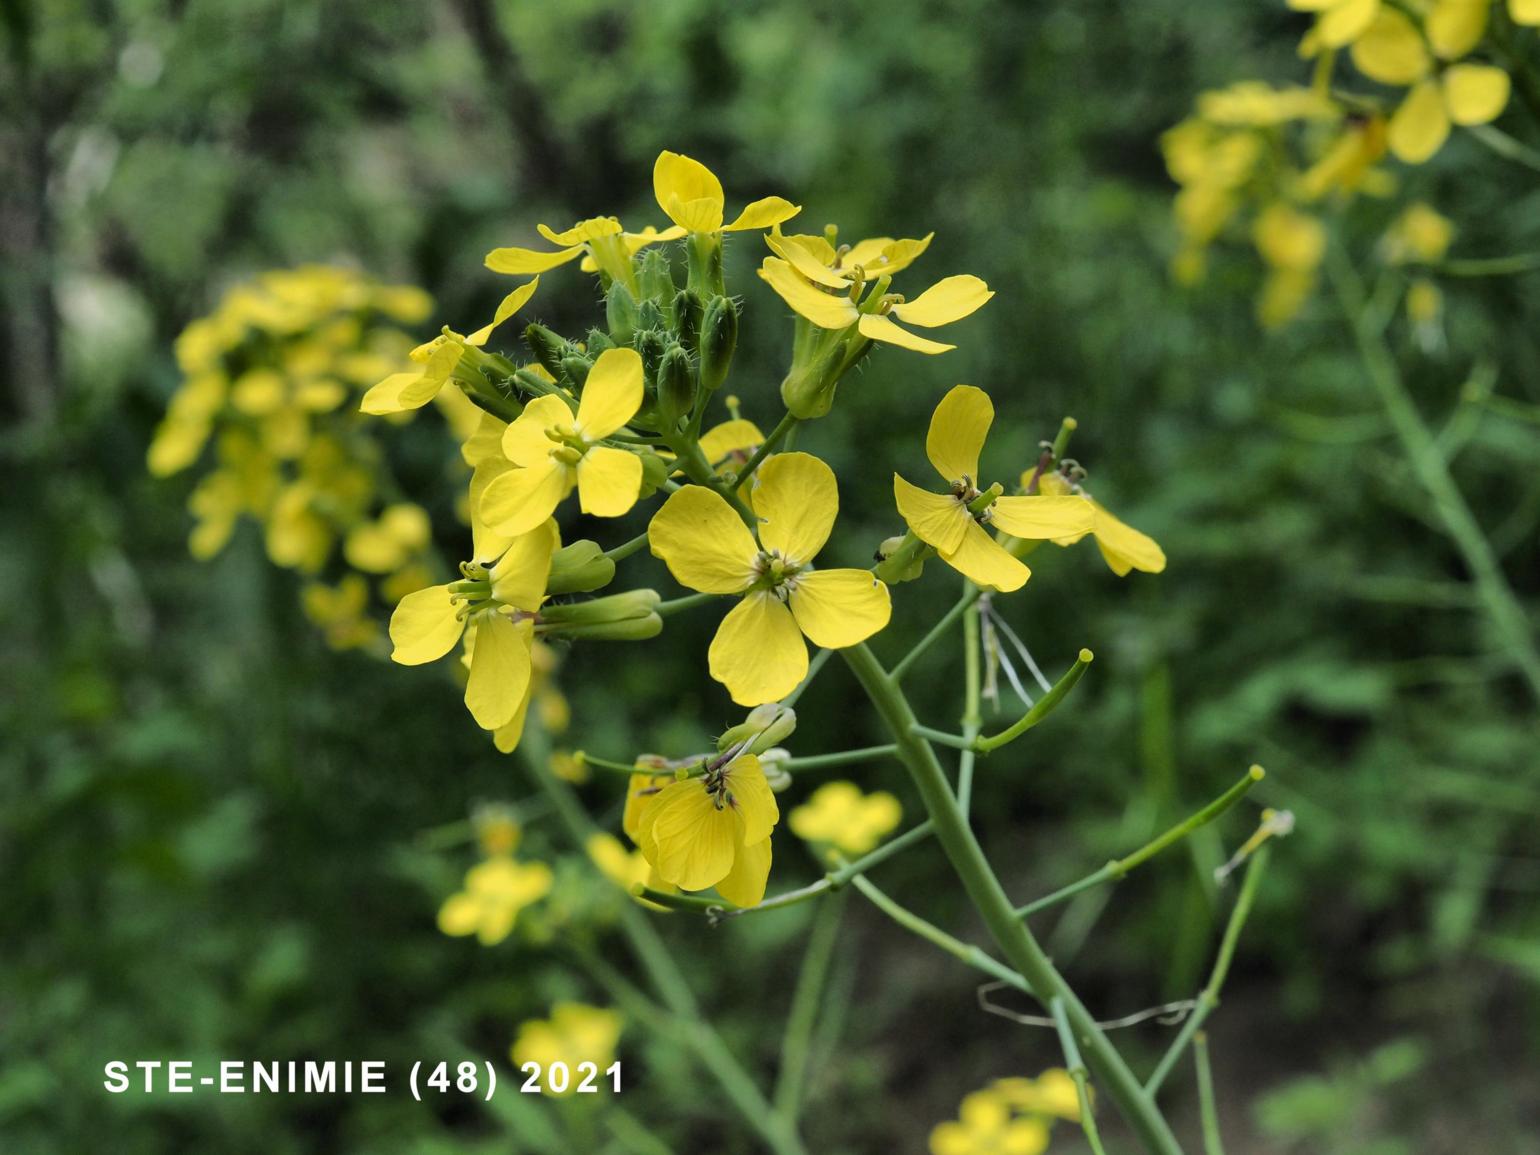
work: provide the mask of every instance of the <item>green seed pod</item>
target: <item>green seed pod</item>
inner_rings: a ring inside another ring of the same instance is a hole
[[[695,387],[695,378],[689,354],[682,345],[674,344],[667,348],[658,365],[657,376],[658,411],[666,434],[676,428],[679,420],[689,414],[693,406]]]
[[[629,288],[622,281],[613,281],[606,296],[606,322],[611,336],[617,343],[629,343],[638,326],[638,305]]]
[[[728,375],[738,338],[738,316],[736,306],[728,297],[716,296],[706,307],[702,320],[699,340],[700,358],[700,380],[707,391],[714,391],[722,385]]]
[[[704,304],[699,296],[691,290],[687,289],[681,291],[675,296],[673,309],[677,339],[681,345],[693,352],[698,348],[698,342],[704,309]]]
[[[572,349],[570,343],[550,329],[538,323],[532,323],[525,328],[524,336],[526,343],[539,364],[555,377],[561,376],[561,359]]]
[[[578,540],[563,547],[553,555],[546,590],[551,594],[578,592],[591,592],[603,588],[613,579],[616,567],[614,561],[604,555],[597,543],[587,540]]]
[[[639,589],[577,603],[542,608],[540,615],[540,631],[546,635],[594,640],[641,640],[655,636],[662,630],[662,620],[655,611],[661,600],[660,595],[653,589]]]

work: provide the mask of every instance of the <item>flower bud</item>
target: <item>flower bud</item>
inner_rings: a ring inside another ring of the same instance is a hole
[[[785,764],[791,759],[791,752],[782,747],[773,747],[758,755],[761,769],[772,792],[780,793],[789,788],[793,780],[791,773]]]
[[[663,331],[656,327],[649,327],[638,331],[633,340],[633,346],[642,358],[646,377],[651,382],[655,382],[658,367],[667,346]]]
[[[661,599],[656,590],[640,589],[572,604],[543,607],[540,613],[541,630],[544,634],[576,639],[599,640],[641,640],[656,636],[662,630],[662,620],[655,610]]]
[[[754,708],[742,723],[730,728],[718,738],[717,746],[718,752],[724,752],[736,745],[747,742],[747,746],[742,752],[758,754],[790,736],[796,729],[796,714],[793,708],[777,703],[768,703]]]
[[[606,321],[611,337],[618,343],[629,343],[638,326],[638,306],[635,298],[624,282],[617,280],[612,282],[606,296]]]
[[[781,386],[782,399],[788,410],[796,417],[805,420],[821,417],[828,413],[832,405],[846,351],[846,342],[841,341],[818,361],[788,373]]]
[[[590,358],[597,358],[599,354],[613,348],[617,347],[617,343],[603,330],[595,327],[589,329],[585,344],[585,351]]]
[[[661,487],[667,479],[673,467],[671,463],[649,449],[639,454],[643,463],[643,476],[641,498],[649,497]]]
[[[930,554],[930,548],[911,533],[893,537],[884,540],[877,550],[875,571],[878,578],[887,584],[891,585],[919,578],[922,574],[924,562]]]
[[[571,349],[570,343],[549,328],[538,323],[532,323],[526,327],[524,334],[525,342],[538,362],[553,378],[561,375],[561,360]]]
[[[657,408],[666,433],[674,431],[680,419],[690,412],[694,403],[695,378],[689,354],[683,346],[675,343],[667,348],[659,362],[657,372]]]
[[[561,359],[561,372],[573,389],[581,389],[585,382],[593,363],[592,359],[574,349]]]
[[[650,301],[659,307],[671,302],[677,290],[669,260],[665,252],[656,248],[646,250],[641,260],[638,275],[638,279],[643,307]],[[638,327],[644,327],[648,322],[641,320]]]
[[[717,295],[707,304],[702,320],[699,340],[700,360],[699,376],[703,386],[707,391],[714,391],[722,385],[728,375],[738,338],[738,314],[735,304],[727,297]]]
[[[552,558],[546,592],[553,594],[576,592],[590,592],[603,588],[614,578],[615,562],[604,555],[597,543],[589,540],[578,540],[556,551]]]
[[[696,350],[705,306],[700,296],[690,289],[679,290],[674,299],[673,311],[677,341],[687,349],[692,351]]]

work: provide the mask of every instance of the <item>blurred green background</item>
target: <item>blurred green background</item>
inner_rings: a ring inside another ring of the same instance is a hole
[[[722,176],[731,205],[780,192],[850,236],[937,234],[921,271],[982,275],[999,296],[947,335],[960,349],[941,358],[879,353],[799,442],[840,470],[843,510],[836,548],[855,562],[891,532],[890,470],[918,471],[928,411],[959,380],[988,387],[1001,414],[990,452],[1004,476],[1071,412],[1097,497],[1161,540],[1172,562],[1164,576],[1115,580],[1089,549],[1038,554],[1032,586],[1003,611],[1050,671],[1088,644],[1099,659],[1068,707],[1026,741],[982,764],[977,812],[1008,887],[1023,900],[1079,877],[1263,762],[1259,802],[1293,810],[1210,1034],[1230,1151],[1396,1153],[1540,1150],[1540,776],[1535,709],[1472,613],[1462,574],[1379,421],[1342,320],[1321,300],[1282,336],[1263,339],[1252,320],[1255,260],[1222,264],[1196,293],[1168,281],[1170,187],[1155,142],[1201,89],[1246,77],[1295,78],[1297,21],[1279,5],[894,0],[878,5],[578,0],[76,2],[0,1],[0,364],[4,364],[0,567],[0,1150],[10,1152],[562,1151],[561,1116],[504,1093],[496,1106],[416,1104],[408,1097],[107,1096],[100,1067],[114,1057],[505,1058],[515,1026],[563,996],[602,1001],[531,929],[493,950],[438,934],[433,915],[474,855],[423,837],[484,801],[530,797],[520,763],[494,754],[447,682],[324,646],[250,527],[210,566],[186,555],[188,477],[151,480],[143,454],[178,377],[170,342],[232,284],[264,268],[332,261],[428,289],[456,329],[480,324],[509,283],[482,270],[483,253],[599,212],[657,224],[649,169],[662,147],[700,157]],[[928,1130],[985,1080],[1059,1064],[1053,1036],[978,1012],[973,974],[850,900],[804,1124],[815,1152],[922,1151]],[[1112,892],[1087,895],[1038,927],[1091,1006],[1110,1017],[1189,993],[1203,980],[1223,905],[1210,873],[1253,828],[1251,804]],[[566,742],[612,756],[695,749],[739,714],[702,669],[714,613],[671,619],[663,645],[575,650],[561,673],[576,719]],[[810,913],[803,907],[717,930],[675,915],[662,928],[734,1048],[761,1074],[772,1064]],[[1424,412],[1441,422],[1480,350],[1512,395],[1539,401],[1533,278],[1451,289],[1446,349],[1426,355],[1396,336]],[[1465,430],[1455,470],[1523,597],[1540,595],[1536,429],[1487,414]],[[1536,182],[1457,142],[1407,184],[1453,218],[1476,251],[1529,251],[1540,241]],[[753,1149],[692,1068],[628,1025],[626,1107],[681,1151]],[[748,299],[735,384],[747,416],[773,423],[790,322],[753,274],[758,240],[729,239],[731,284]],[[799,705],[798,753],[883,740],[837,662]],[[928,845],[883,868],[883,887],[943,925],[975,939],[939,850]],[[574,336],[592,321],[593,283],[569,268],[550,275],[533,313]],[[935,572],[897,592],[891,659],[955,596]],[[960,656],[937,649],[920,672],[933,725],[956,721]],[[812,878],[814,869],[785,833],[771,889]],[[851,775],[920,809],[896,765]],[[1363,250],[1394,209],[1370,206],[1346,240]],[[1170,1030],[1146,1025],[1125,1036],[1134,1055],[1155,1057]],[[1193,1135],[1192,1080],[1173,1082],[1173,1118]],[[609,545],[637,531],[637,518],[589,530]],[[587,788],[594,812],[614,819],[614,790]],[[550,837],[535,819],[525,844],[538,857]],[[639,558],[634,571],[670,590],[662,570]],[[1079,1150],[1073,1127],[1058,1128],[1053,1150]]]

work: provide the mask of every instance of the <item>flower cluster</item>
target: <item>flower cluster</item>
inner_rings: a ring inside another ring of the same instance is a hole
[[[431,299],[413,287],[381,285],[345,268],[314,266],[268,273],[228,291],[212,314],[191,323],[176,341],[176,359],[184,377],[148,450],[148,467],[155,476],[171,476],[211,458],[187,502],[196,522],[188,543],[193,556],[206,560],[224,549],[242,516],[260,522],[271,561],[306,575],[303,608],[332,645],[341,648],[371,644],[379,635],[370,605],[391,604],[432,577],[430,518],[420,505],[400,499],[376,439],[354,410],[362,388],[409,361],[413,343],[400,326],[421,323],[432,309]],[[444,398],[451,423],[466,431],[477,412],[460,394]]]
[[[578,1069],[581,1064],[592,1064],[601,1075],[614,1061],[624,1021],[617,1011],[574,1002],[558,1002],[552,1006],[549,1020],[528,1020],[521,1024],[509,1053],[515,1068],[522,1070],[526,1064],[537,1064],[542,1076],[538,1081],[542,1094],[560,1097],[574,1094],[583,1078]],[[553,1065],[565,1065],[566,1076],[546,1077]]]
[[[514,857],[522,831],[511,812],[491,807],[477,814],[474,821],[483,859],[466,872],[461,890],[448,897],[438,911],[439,930],[450,936],[476,936],[483,945],[493,946],[507,938],[514,928],[519,914],[527,907],[543,899],[551,890],[554,876],[549,866],[540,862],[523,862]]]
[[[935,1155],[1039,1155],[1048,1149],[1052,1127],[1057,1120],[1079,1121],[1080,1115],[1078,1091],[1068,1071],[1056,1068],[1045,1071],[1035,1080],[1022,1077],[1002,1078],[962,1099],[958,1119],[940,1123],[931,1132],[928,1149]]]
[[[1315,17],[1299,48],[1301,56],[1315,61],[1311,85],[1276,88],[1257,80],[1200,95],[1192,116],[1163,135],[1162,147],[1170,175],[1179,187],[1173,211],[1181,242],[1173,267],[1178,279],[1191,284],[1203,276],[1208,247],[1227,234],[1246,233],[1268,273],[1257,301],[1258,318],[1270,328],[1293,320],[1313,293],[1329,239],[1325,216],[1360,194],[1382,197],[1394,192],[1397,180],[1380,163],[1388,156],[1412,167],[1426,163],[1443,148],[1455,126],[1479,129],[1498,119],[1508,104],[1513,81],[1494,60],[1504,58],[1509,26],[1540,26],[1540,7],[1527,0],[1514,0],[1498,13],[1490,0],[1427,0],[1402,5],[1375,0],[1288,0],[1289,6]],[[1351,73],[1338,66],[1339,58],[1351,62]],[[1348,87],[1354,78],[1374,87]]]

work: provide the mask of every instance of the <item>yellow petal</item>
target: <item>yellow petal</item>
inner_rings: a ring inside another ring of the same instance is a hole
[[[463,623],[456,615],[456,604],[451,601],[448,585],[437,585],[409,594],[398,603],[392,614],[389,630],[393,645],[392,660],[402,665],[415,665],[433,661],[447,654],[463,633]]]
[[[546,430],[562,424],[570,424],[576,419],[564,399],[553,394],[547,394],[533,399],[526,404],[520,416],[508,425],[502,434],[501,447],[503,456],[514,465],[528,467],[540,464],[548,460],[555,445],[546,435]]]
[[[976,584],[1007,593],[1019,588],[1030,578],[1030,569],[1012,555],[978,524],[970,521],[959,547],[951,552],[941,551],[942,559]]]
[[[754,510],[759,520],[758,535],[761,544],[767,549],[779,551],[790,563],[803,564],[811,562],[829,538],[838,510],[837,483],[832,469],[820,459],[802,452],[773,454],[760,466],[753,495]]]
[[[723,231],[743,231],[757,229],[766,229],[790,219],[800,213],[802,207],[776,195],[754,201],[745,207],[735,220],[723,227]]]
[[[892,314],[905,323],[927,328],[945,325],[970,315],[979,309],[994,295],[985,282],[972,275],[956,275],[939,281],[913,300],[892,306]]]
[[[1508,7],[1510,16],[1514,23],[1523,26],[1533,26],[1540,25],[1540,0],[1509,0]]]
[[[934,234],[930,233],[923,238],[889,241],[875,258],[857,255],[858,245],[844,258],[847,265],[860,263],[867,272],[873,275],[891,275],[908,267],[926,251]]]
[[[635,505],[640,493],[643,477],[643,461],[635,454],[615,447],[595,446],[586,452],[576,469],[580,506],[584,513],[602,517],[620,517]]]
[[[806,245],[801,237],[788,237],[767,233],[765,240],[769,248],[789,264],[798,273],[813,282],[842,293],[848,291],[849,283],[847,278],[834,270]],[[826,241],[823,248],[828,248]]]
[[[893,345],[913,351],[933,355],[953,350],[956,346],[931,340],[908,332],[893,322],[889,317],[873,314],[860,314],[858,321],[858,328],[861,334],[871,340]]]
[[[439,909],[437,922],[441,933],[452,936],[466,936],[476,932],[481,922],[482,910],[482,901],[475,896],[462,891],[449,897]]]
[[[1084,533],[1092,529],[1096,512],[1088,501],[1078,496],[1006,496],[997,499],[991,507],[991,519],[994,525],[1015,537],[1032,540],[1052,539]]]
[[[1387,139],[1390,150],[1400,159],[1409,164],[1421,164],[1438,152],[1450,133],[1450,122],[1439,83],[1435,78],[1419,83],[1406,97],[1390,120]]]
[[[750,451],[763,444],[765,437],[757,425],[746,419],[733,419],[716,425],[701,436],[700,447],[708,462],[718,464],[732,453]]]
[[[527,620],[516,624],[507,616],[496,612],[478,615],[469,677],[465,692],[465,702],[479,726],[487,730],[495,730],[513,718],[528,686],[530,675],[530,650],[533,634],[533,624]]]
[[[754,706],[781,699],[798,685],[808,669],[807,651],[801,632],[789,610],[773,594],[762,590],[750,592],[724,617],[707,652],[711,677],[725,685],[734,701],[741,705]]]
[[[1454,60],[1464,56],[1479,44],[1486,29],[1491,0],[1438,0],[1427,14],[1424,21],[1424,31],[1435,54],[1444,60]]]
[[[895,473],[894,478],[894,493],[898,511],[915,535],[944,554],[957,549],[973,520],[963,505],[953,496],[936,494],[916,487]]]
[[[821,290],[801,277],[784,261],[777,258],[766,257],[759,270],[759,276],[798,314],[821,328],[837,330],[847,328],[862,316],[847,295],[832,295]]]
[[[634,417],[643,400],[644,374],[642,359],[634,349],[620,347],[604,350],[594,362],[583,387],[576,419],[577,426],[584,439],[591,442],[610,436]]]
[[[686,156],[665,150],[658,157],[655,163],[653,178],[655,196],[660,207],[678,225],[692,232],[715,232],[721,229],[724,198],[722,187],[716,176],[700,162]]]
[[[778,805],[757,758],[752,755],[742,755],[734,760],[724,771],[731,803],[738,811],[742,820],[742,840],[746,845],[768,839],[780,816]]]
[[[836,649],[855,645],[869,638],[888,625],[891,609],[889,589],[868,571],[854,569],[815,570],[799,576],[789,599],[789,606],[801,631],[817,646]]]
[[[954,483],[967,479],[971,482],[978,482],[979,457],[994,416],[992,401],[984,391],[970,385],[958,385],[948,392],[934,410],[927,433],[926,450],[929,460],[945,481]]]
[[[620,233],[623,229],[615,217],[596,217],[581,221],[565,231],[559,232],[553,230],[544,224],[538,224],[537,229],[544,238],[554,244],[564,246],[580,246],[587,242]]]
[[[1381,0],[1344,0],[1331,6],[1320,16],[1315,30],[1326,47],[1339,48],[1348,45],[1361,36],[1373,21],[1379,10]]]
[[[1369,78],[1385,84],[1403,86],[1414,84],[1425,76],[1431,67],[1432,62],[1420,32],[1407,16],[1396,10],[1382,5],[1369,29],[1352,44],[1351,55],[1355,66]]]
[[[548,458],[527,467],[507,470],[491,481],[482,496],[479,515],[488,526],[509,537],[516,537],[531,531],[549,518],[574,485],[574,469]]]
[[[473,542],[472,549],[472,559],[490,565],[506,550],[511,540],[510,536],[498,532],[486,523],[481,512],[482,500],[486,489],[495,478],[514,468],[505,459],[499,457],[482,462],[473,472],[469,488],[468,501]]]
[[[531,613],[538,609],[545,596],[552,556],[561,544],[555,520],[547,519],[544,523],[515,538],[490,572],[492,595],[497,601]]]
[[[1492,66],[1471,64],[1456,64],[1446,70],[1443,77],[1444,91],[1449,116],[1454,123],[1463,126],[1482,125],[1496,119],[1506,107],[1510,93],[1510,77],[1503,70]]]
[[[498,306],[491,322],[466,338],[466,344],[478,347],[483,346],[494,330],[526,304],[531,299],[538,287],[539,281],[538,276],[525,284],[520,286],[506,296]]]
[[[1150,573],[1160,573],[1166,568],[1166,558],[1160,546],[1153,539],[1123,522],[1097,503],[1091,502],[1095,512],[1094,531],[1099,548],[1109,567],[1120,576],[1125,576],[1131,568]]]
[[[517,747],[521,739],[527,717],[528,710],[532,697],[530,687],[526,687],[525,692],[512,718],[493,732],[494,745],[498,751],[505,754],[513,752]]]
[[[543,273],[577,258],[585,251],[581,244],[552,251],[546,251],[515,247],[503,247],[489,251],[484,260],[485,267],[494,272],[511,275],[526,275]]]
[[[690,484],[672,494],[651,520],[648,531],[651,553],[663,560],[679,584],[702,592],[722,594],[742,592],[754,581],[753,564],[760,550],[740,518],[720,495],[704,487]]]
[[[685,890],[702,890],[715,884],[729,873],[741,842],[742,817],[731,808],[718,808],[699,777],[673,783],[662,790],[644,811],[639,826],[639,846],[662,879]]]
[[[622,820],[622,829],[633,842],[640,844],[640,820],[645,811],[656,798],[661,789],[673,782],[672,774],[632,773],[628,781],[627,791]]]
[[[390,375],[369,389],[361,399],[360,410],[366,414],[379,415],[405,411],[420,408],[433,398],[442,387],[442,380],[434,380],[419,371],[409,371]]]
[[[723,898],[739,907],[755,906],[764,898],[772,858],[771,839],[767,837],[754,844],[741,846],[737,849],[731,870],[716,883],[716,889]]]

